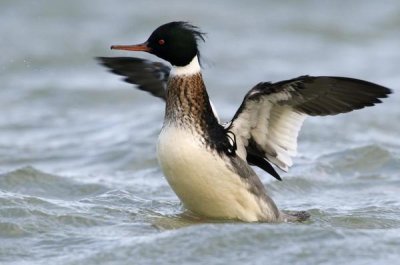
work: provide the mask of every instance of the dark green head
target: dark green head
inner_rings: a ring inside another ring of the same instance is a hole
[[[145,51],[155,55],[169,62],[175,66],[183,66],[188,65],[195,56],[199,55],[198,42],[200,40],[204,41],[204,34],[196,27],[186,22],[170,22],[159,27],[153,32],[145,43],[137,45],[119,45],[113,46],[110,48],[115,49],[137,51]]]

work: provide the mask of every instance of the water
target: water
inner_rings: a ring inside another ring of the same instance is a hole
[[[184,1],[85,1],[5,1],[0,2],[0,51],[0,259],[1,264],[349,264],[395,264],[400,257],[400,141],[398,137],[400,122],[399,94],[395,93],[381,105],[342,116],[307,119],[299,139],[299,154],[291,171],[283,175],[284,181],[279,182],[260,171],[261,179],[281,209],[308,210],[312,215],[311,221],[300,224],[254,224],[214,222],[183,217],[181,206],[158,168],[155,153],[155,143],[163,118],[163,102],[120,82],[119,78],[108,73],[92,59],[96,56],[125,56],[129,54],[109,50],[110,44],[141,43],[156,26],[171,20],[190,20],[208,33],[206,43],[201,46],[205,61],[204,75],[210,94],[222,118],[228,120],[241,102],[243,96],[256,82],[282,80],[305,74],[349,76],[369,80],[398,90],[400,62],[399,43],[400,1],[219,1],[201,1],[189,4]]]

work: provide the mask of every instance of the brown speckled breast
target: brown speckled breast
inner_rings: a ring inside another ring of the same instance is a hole
[[[205,130],[206,124],[205,125],[207,115],[213,115],[209,101],[209,100],[201,74],[200,73],[190,76],[175,76],[170,78],[168,82],[166,111],[165,116],[165,122],[172,122],[179,126],[188,127],[195,129],[197,133]]]
[[[232,151],[232,147],[226,135],[225,129],[220,125],[212,110],[208,95],[203,81],[201,73],[188,76],[173,76],[169,78],[167,89],[166,108],[164,126],[175,126],[187,130],[189,130],[203,138],[202,141],[209,147],[215,149],[219,152],[229,153]]]

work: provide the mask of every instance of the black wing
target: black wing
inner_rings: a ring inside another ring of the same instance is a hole
[[[302,76],[294,79],[273,83],[260,83],[250,90],[245,97],[243,102],[231,122],[228,129],[236,135],[237,152],[243,159],[262,168],[279,179],[269,163],[270,162],[286,172],[292,164],[292,156],[296,155],[297,149],[297,137],[304,120],[308,116],[334,115],[374,105],[381,102],[379,98],[385,98],[392,92],[388,88],[369,82],[352,78],[320,76],[320,77]]]
[[[154,62],[140,58],[126,57],[97,57],[98,61],[103,65],[107,67],[111,72],[125,77],[124,80],[129,83],[138,85],[138,89],[146,91],[157,97],[161,98],[165,100],[166,92],[167,82],[171,68],[159,62]]]

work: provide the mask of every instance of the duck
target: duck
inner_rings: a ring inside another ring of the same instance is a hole
[[[311,215],[306,211],[285,211],[278,208],[253,168],[258,167],[278,180],[282,180],[277,170],[287,172],[293,164],[292,158],[297,154],[297,139],[304,120],[310,116],[326,116],[349,112],[378,104],[391,93],[390,89],[380,85],[355,78],[332,76],[314,76],[304,75],[292,79],[276,82],[260,82],[249,90],[230,122],[221,123],[209,98],[203,78],[200,58],[199,43],[205,40],[205,34],[197,27],[186,21],[174,21],[158,26],[144,43],[132,45],[112,45],[111,49],[116,50],[148,52],[169,63],[154,61],[136,57],[98,57],[99,62],[111,72],[124,77],[125,81],[165,101],[165,113],[163,125],[157,141],[157,156],[160,167],[168,183],[187,211],[199,217],[210,219],[235,220],[245,222],[266,222],[273,223],[306,221]]]

